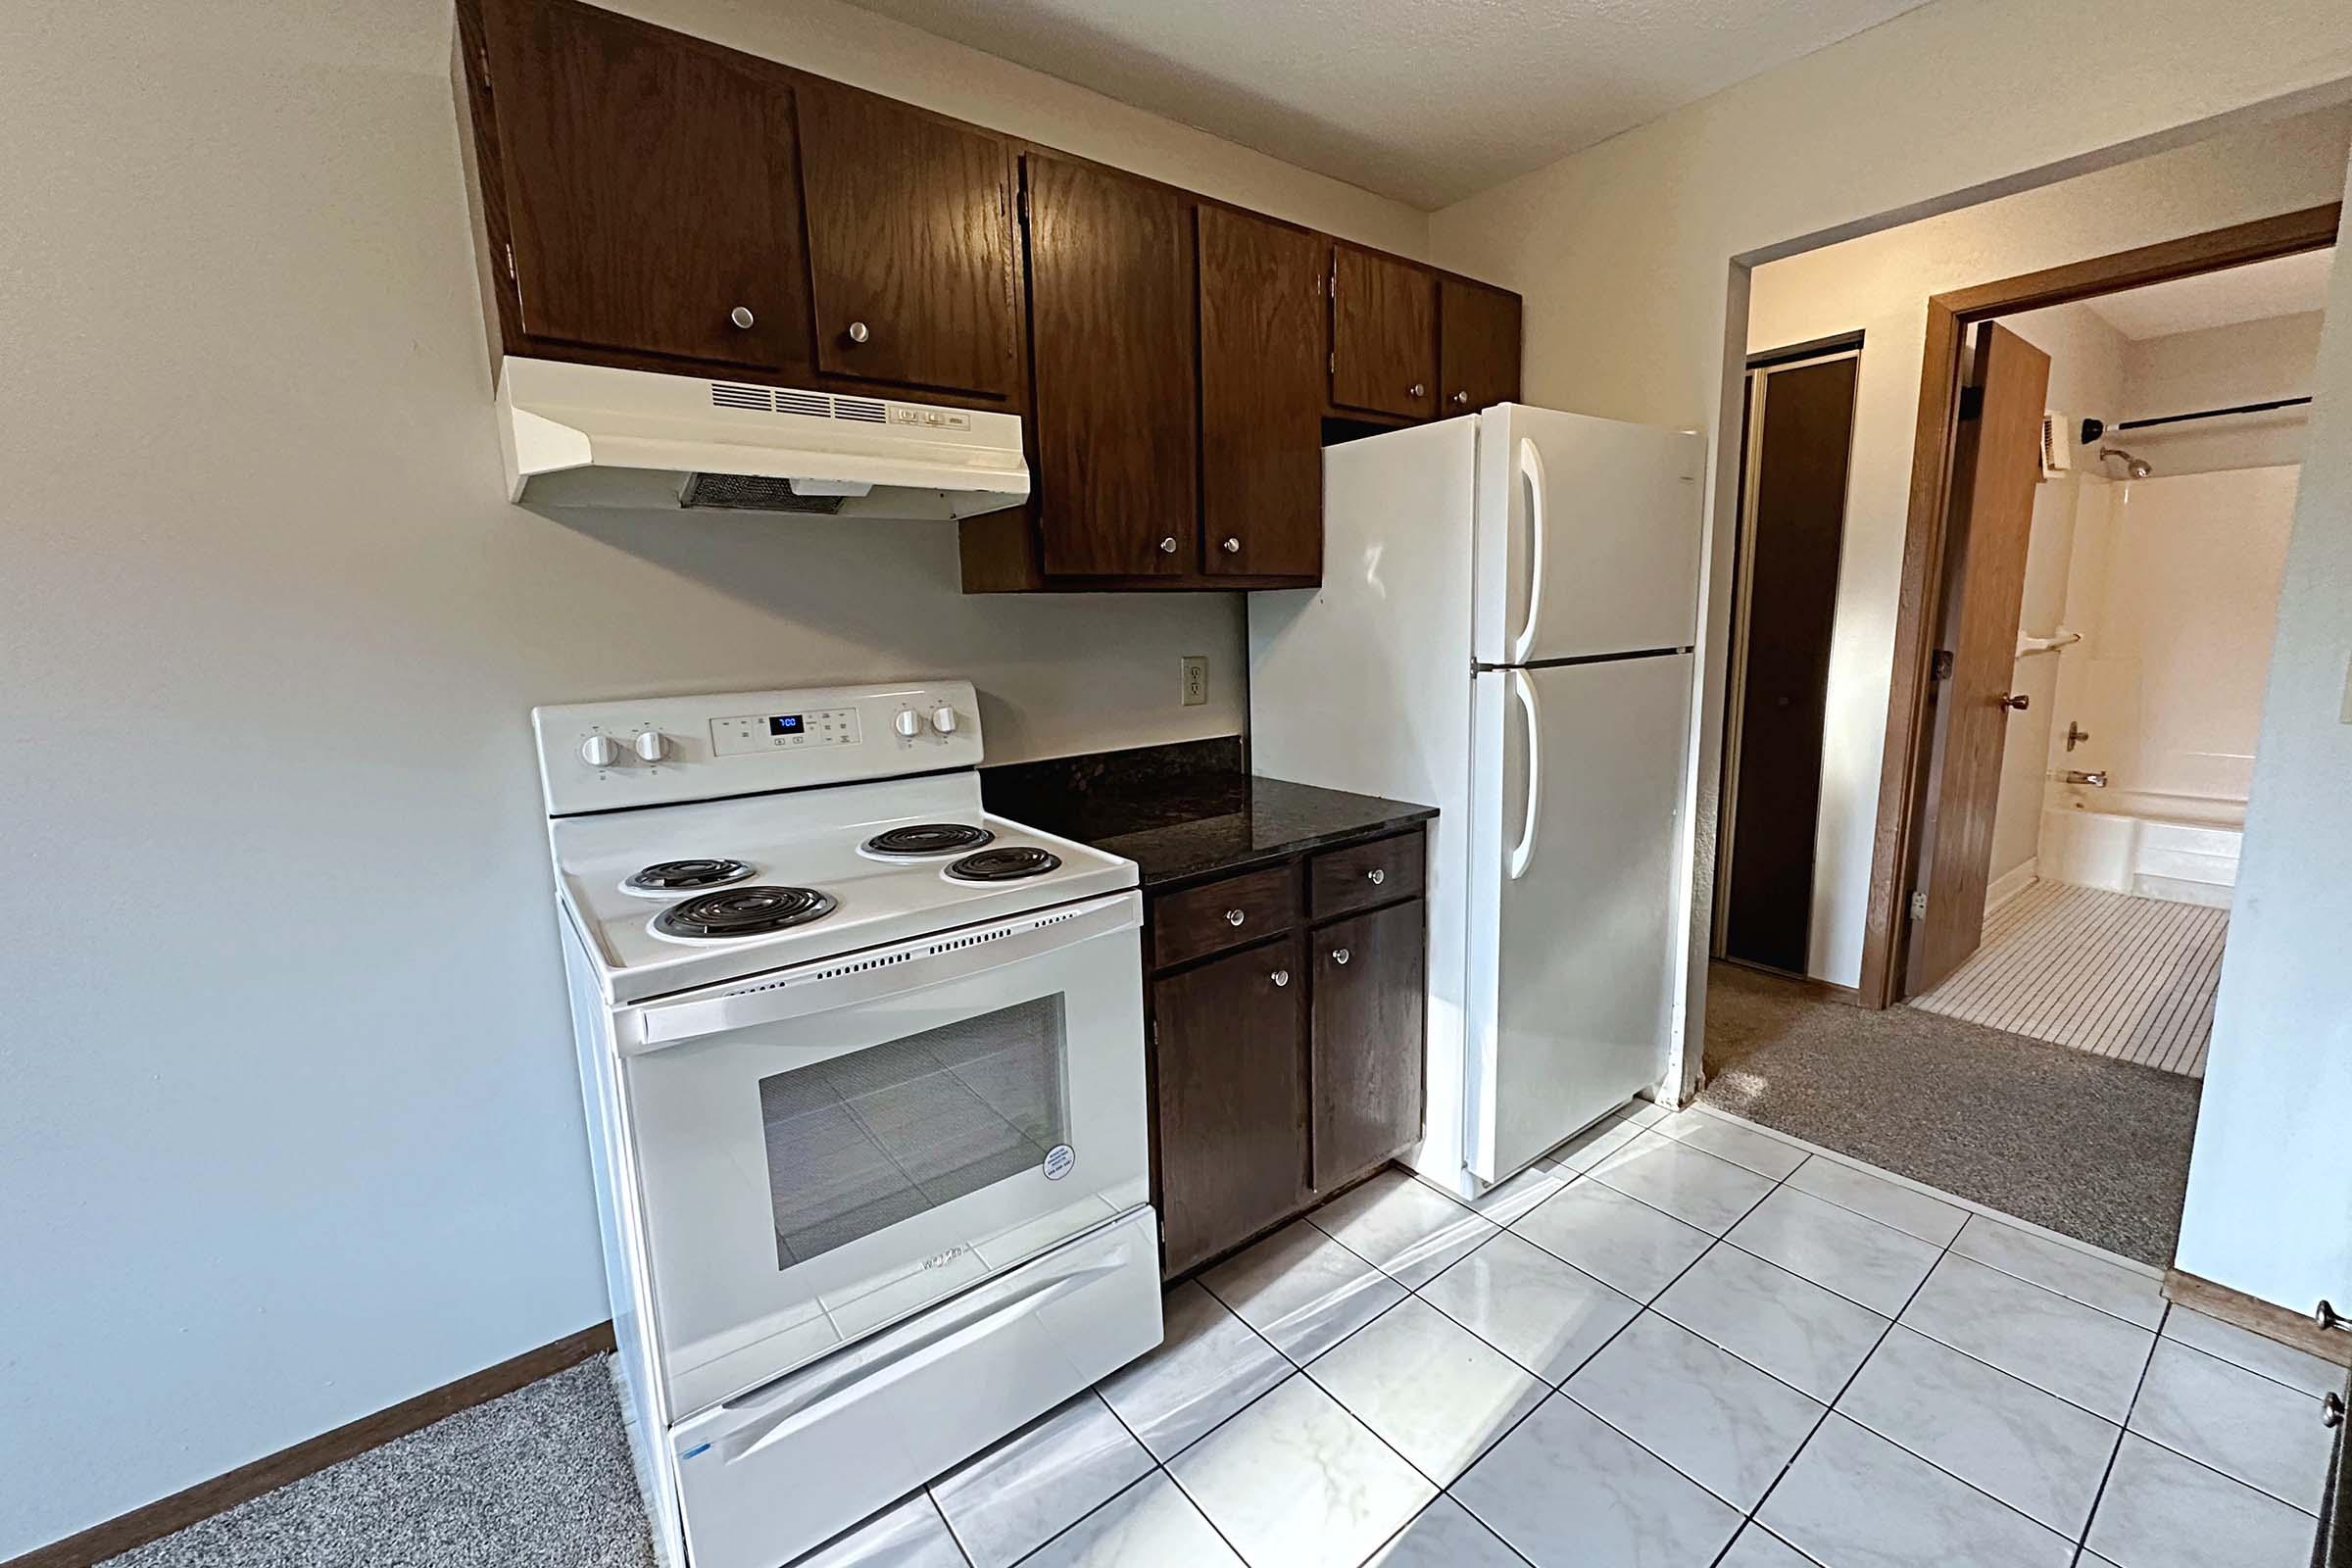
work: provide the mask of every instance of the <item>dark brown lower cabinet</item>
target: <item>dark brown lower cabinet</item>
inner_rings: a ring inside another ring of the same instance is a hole
[[[1423,1135],[1427,904],[1420,896],[1424,833],[1416,827],[1152,895],[1146,951],[1162,956],[1147,990],[1152,1019],[1155,1202],[1162,1218],[1165,1273],[1172,1278],[1227,1253],[1406,1151]],[[1395,890],[1385,905],[1358,888]]]
[[[1314,1088],[1312,1131],[1313,1182],[1318,1191],[1346,1181],[1418,1140],[1422,1128],[1425,1086],[1421,1054],[1380,1049],[1381,1043],[1424,1039],[1426,914],[1418,900],[1318,928],[1311,936],[1310,1069]]]

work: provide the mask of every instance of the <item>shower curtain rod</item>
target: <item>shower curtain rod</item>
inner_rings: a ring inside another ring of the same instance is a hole
[[[2309,395],[2281,399],[2204,411],[2120,421],[2113,427],[2120,431],[2140,429],[2222,416],[2261,413],[2310,404],[2313,400]]]

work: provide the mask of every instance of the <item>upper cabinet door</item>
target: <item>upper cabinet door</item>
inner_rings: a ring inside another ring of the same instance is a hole
[[[1339,406],[1413,417],[1429,417],[1437,409],[1437,292],[1435,275],[1416,267],[1339,243],[1334,267],[1332,402]]]
[[[1202,564],[1208,575],[1318,577],[1322,552],[1320,415],[1324,392],[1324,275],[1328,242],[1313,234],[1224,208],[1199,208]]]
[[[1056,575],[1190,574],[1197,569],[1197,379],[1193,323],[1194,269],[1188,201],[1168,189],[1072,162],[1032,154],[1025,159],[1037,482],[1035,506],[1046,572]]]
[[[790,91],[781,74],[705,44],[569,0],[483,0],[484,43],[522,332],[530,338],[750,366],[801,365],[808,359],[807,309]]]
[[[1004,140],[855,89],[810,81],[801,91],[800,126],[817,368],[832,374],[996,396],[1010,396],[1017,385],[1011,196],[1012,157]]]
[[[1519,296],[1448,278],[1441,282],[1441,416],[1473,413],[1497,403],[1518,400],[1521,357],[1521,302]]]

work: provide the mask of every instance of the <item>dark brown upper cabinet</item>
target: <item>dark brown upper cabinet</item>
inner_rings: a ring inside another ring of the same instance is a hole
[[[519,338],[756,367],[806,363],[808,319],[791,90],[786,77],[743,57],[604,11],[560,0],[481,0],[479,51],[501,165],[493,191],[508,223],[505,268]]]
[[[1202,566],[1210,576],[1320,578],[1322,560],[1320,416],[1327,372],[1322,348],[1327,242],[1311,233],[1228,209],[1202,206],[1198,213]]]
[[[799,91],[801,147],[817,368],[862,379],[997,396],[1013,394],[1018,367],[1014,273],[1011,149],[1002,138],[855,89],[806,78]],[[734,195],[703,182],[702,197],[725,205]]]
[[[1188,575],[1198,570],[1198,430],[1193,318],[1195,271],[1190,202],[1168,188],[1074,162],[1030,152],[1024,160],[1036,461],[1034,509],[1045,571],[1059,575]]]
[[[1521,300],[1516,294],[1449,277],[1440,284],[1441,366],[1439,416],[1473,413],[1519,396],[1521,353]]]
[[[1335,246],[1332,312],[1331,401],[1336,406],[1412,418],[1428,418],[1438,408],[1437,275],[1414,265],[1343,243]]]

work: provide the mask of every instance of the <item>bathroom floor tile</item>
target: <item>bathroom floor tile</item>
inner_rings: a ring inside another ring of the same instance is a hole
[[[1241,1561],[1164,1470],[1154,1470],[1098,1508],[1022,1562],[1021,1568],[1241,1568]]]
[[[2127,1425],[2132,1431],[2304,1510],[2317,1512],[2322,1503],[2333,1434],[2322,1422],[2319,1399],[2172,1340],[2159,1340]]]
[[[1772,1194],[1726,1236],[1732,1244],[1886,1316],[1896,1315],[1935,1264],[1940,1250],[1918,1238],[1786,1186]]]
[[[1905,1325],[2119,1424],[2125,1420],[2155,1337],[2153,1333],[1955,1253],[1944,1256],[1899,1320]]]
[[[1731,1246],[1717,1246],[1674,1283],[1655,1302],[1656,1311],[1819,1400],[1833,1400],[1886,1332],[1888,1319],[1831,1291]]]
[[[1820,1420],[1825,1406],[1653,1312],[1644,1313],[1564,1385],[1561,1392],[1740,1511],[1752,1510]]]
[[[1561,1382],[1639,1313],[1641,1304],[1513,1233],[1497,1236],[1420,1290],[1422,1298],[1552,1386]]]
[[[1553,1396],[1454,1485],[1453,1495],[1537,1568],[1707,1568],[1740,1525],[1739,1513],[1565,1396]]]
[[[1103,1381],[1097,1389],[1119,1418],[1162,1462],[1289,1375],[1292,1363],[1198,1283],[1188,1280],[1167,1293],[1163,1305],[1164,1338],[1161,1346]]]
[[[1767,1500],[1756,1521],[1826,1568],[2067,1568],[2074,1554],[2074,1544],[1834,1412]]]
[[[1364,1568],[1526,1568],[1525,1561],[1449,1495],[1441,1494],[1370,1559]]]
[[[1321,1230],[1409,1288],[1419,1286],[1496,1233],[1497,1225],[1400,1170],[1391,1168],[1371,1178],[1315,1210],[1308,1218]]]
[[[2309,1561],[2315,1528],[2313,1517],[2132,1433],[2126,1433],[2085,1541],[2086,1548],[2122,1568],[2303,1568]]]
[[[1089,1392],[1033,1422],[932,1484],[932,1495],[974,1568],[1007,1568],[1153,1468],[1151,1456],[1097,1395]]]
[[[1810,1152],[1761,1129],[1696,1108],[1675,1114],[1657,1122],[1655,1129],[1689,1145],[1740,1164],[1776,1182],[1788,1178],[1810,1156]]]
[[[1903,1231],[1938,1247],[1947,1246],[1971,1218],[1969,1211],[1886,1178],[1820,1155],[1813,1155],[1788,1180],[1790,1187]]]
[[[1305,1375],[1298,1374],[1179,1455],[1168,1468],[1190,1498],[1252,1568],[1355,1568],[1428,1503],[1438,1490]]]
[[[1547,1385],[1427,1302],[1416,1298],[1403,1302],[1310,1364],[1307,1374],[1391,1446],[1441,1487],[1448,1484],[1551,1392]]]
[[[1405,1289],[1304,1219],[1296,1222],[1199,1277],[1208,1291],[1292,1360],[1303,1364],[1403,1298]]]
[[[2160,1279],[1982,1215],[1972,1215],[1953,1244],[1954,1251],[2149,1330],[2157,1328],[2166,1312]]]
[[[2162,1335],[2317,1397],[2343,1391],[2346,1383],[2345,1367],[2176,1303],[2163,1321]]]
[[[1513,1232],[1638,1300],[1650,1300],[1712,1244],[1707,1234],[1589,1178],[1565,1189],[1515,1222]]]
[[[1715,1236],[1725,1233],[1773,1189],[1774,1181],[1703,1151],[1654,1132],[1647,1132],[1593,1166],[1590,1177]]]
[[[2083,1531],[2121,1432],[2118,1427],[2014,1377],[1899,1325],[1892,1330],[1838,1403],[1838,1412],[2073,1540]]]

